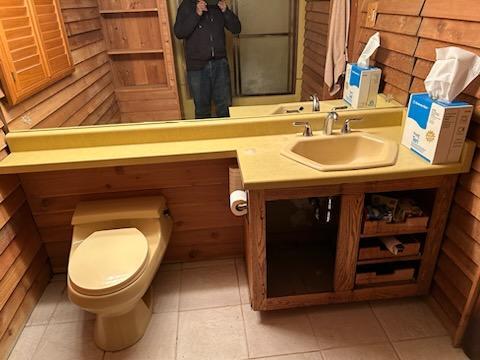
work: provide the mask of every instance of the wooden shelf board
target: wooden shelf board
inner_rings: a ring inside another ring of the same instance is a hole
[[[422,255],[420,253],[419,255],[405,256],[398,256],[386,258],[362,260],[357,261],[357,266],[364,265],[378,264],[385,263],[397,262],[410,261],[417,261],[422,259]]]
[[[100,10],[100,14],[116,14],[133,13],[137,13],[154,12],[158,12],[158,8],[146,8],[142,9],[108,9]]]
[[[167,90],[170,88],[166,85],[134,85],[130,86],[122,86],[115,89],[115,91],[126,92],[144,91],[151,90],[149,91],[158,90]]]
[[[428,232],[428,228],[413,228],[408,230],[402,231],[383,232],[381,233],[363,234],[359,237],[364,238],[378,237],[389,236],[402,235],[417,234],[426,233]]]
[[[139,54],[148,54],[163,53],[163,49],[111,49],[106,52],[110,55],[120,55]]]
[[[416,284],[418,280],[414,279],[412,280],[404,280],[387,282],[372,284],[359,285],[355,285],[354,291],[364,289],[379,288],[391,286],[410,285]]]

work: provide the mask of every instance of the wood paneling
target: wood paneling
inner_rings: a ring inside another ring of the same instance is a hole
[[[28,98],[15,106],[9,106],[4,103],[0,104],[1,110],[5,121],[8,125],[9,130],[84,125],[119,122],[118,106],[114,98],[113,80],[101,28],[97,4],[90,1],[81,1],[75,2],[62,0],[60,4],[65,22],[65,27],[75,68],[73,74],[46,88],[42,91]],[[57,52],[56,48],[52,48],[52,59],[57,59],[53,54],[60,56],[61,52]],[[61,45],[57,48],[61,50]]]
[[[6,359],[22,330],[30,314],[50,279],[51,273],[46,253],[27,203],[25,195],[21,187],[19,178],[15,175],[1,175],[0,180],[0,358]]]
[[[379,31],[381,35],[381,46],[377,52],[375,60],[377,65],[382,69],[383,76],[380,91],[392,95],[394,99],[403,104],[407,103],[413,78],[412,74],[415,63],[414,55],[418,44],[417,32],[421,25],[420,11],[424,0],[400,1],[389,1],[381,0],[377,2],[377,16],[373,26],[367,22],[367,12],[369,4],[374,2],[365,0],[361,8],[363,12],[359,17],[358,29],[353,31],[357,37],[354,52],[354,60],[358,57],[365,44],[374,33]]]
[[[328,33],[330,6],[330,0],[308,0],[306,7],[305,39],[304,46],[304,55],[302,91],[302,100],[309,100],[310,96],[314,94],[318,95],[320,99],[324,99],[328,97],[328,91],[324,91],[324,75],[325,69],[326,51],[328,40]]]
[[[67,264],[71,241],[72,229],[70,222],[76,205],[78,201],[133,196],[163,194],[166,198],[174,220],[174,229],[171,241],[166,254],[165,261],[180,261],[239,256],[243,255],[243,233],[242,218],[233,216],[229,210],[228,169],[236,161],[224,160],[188,162],[168,164],[120,167],[97,169],[24,174],[21,179],[38,228],[55,272],[65,272]]]

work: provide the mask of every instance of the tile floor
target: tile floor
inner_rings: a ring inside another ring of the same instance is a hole
[[[166,265],[162,266],[154,282],[154,315],[143,339],[127,350],[111,353],[101,351],[94,345],[92,337],[93,317],[69,302],[65,292],[65,279],[62,275],[53,278],[31,316],[9,360],[45,359],[52,360],[124,360],[128,359],[143,360],[230,360],[253,359],[286,360],[448,360],[467,359],[463,352],[452,347],[445,330],[421,299],[409,299],[317,307],[261,313],[252,311],[248,303],[248,294],[243,259]]]

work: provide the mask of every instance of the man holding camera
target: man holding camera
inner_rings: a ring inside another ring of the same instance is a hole
[[[174,32],[177,38],[185,40],[185,47],[188,83],[195,105],[195,115],[197,119],[211,117],[211,105],[212,99],[215,105],[217,117],[228,117],[231,103],[230,74],[228,62],[226,57],[225,34],[224,27],[235,35],[241,32],[241,24],[238,18],[228,7],[225,0],[183,0],[179,7],[174,28]]]

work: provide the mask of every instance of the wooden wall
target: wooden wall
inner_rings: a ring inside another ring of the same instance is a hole
[[[235,159],[218,160],[135,166],[25,174],[21,174],[21,181],[47,252],[55,272],[65,272],[71,243],[72,229],[70,224],[75,206],[80,200],[87,200],[119,197],[163,194],[167,199],[174,221],[174,231],[167,252],[165,261],[182,261],[239,256],[243,255],[243,219],[232,215],[229,208],[228,166],[236,163]]]
[[[308,100],[311,95],[316,94],[322,99],[324,99],[324,76],[326,55],[328,40],[328,30],[330,7],[330,0],[307,0],[305,26],[304,55],[302,91],[301,96],[302,100]]]
[[[97,0],[60,0],[63,15],[75,66],[74,73],[15,106],[11,107],[2,102],[0,106],[3,114],[4,120],[8,125],[9,130],[15,130],[35,128],[45,128],[110,123],[119,122],[118,109],[115,99],[111,70],[101,29]]]
[[[51,276],[50,267],[45,249],[38,233],[18,177],[14,175],[1,175],[0,180],[0,358],[5,359],[13,347],[24,326],[30,314],[44,290]],[[3,132],[0,136],[3,139]]]
[[[359,54],[369,36],[376,31],[380,31],[382,44],[376,56],[376,65],[382,67],[384,80],[383,91],[402,103],[407,104],[410,93],[425,91],[423,83],[431,68],[435,59],[435,48],[455,45],[480,54],[480,3],[476,0],[382,0],[378,1],[376,24],[371,28],[366,26],[367,13],[369,4],[375,2],[366,0],[359,7],[356,56]],[[442,318],[452,334],[455,344],[460,344],[466,326],[475,301],[480,291],[480,151],[477,151],[471,173],[460,177],[445,237],[433,283],[430,301],[433,307]],[[480,145],[480,79],[477,78],[464,92],[459,98],[475,105],[475,112],[468,136]]]

